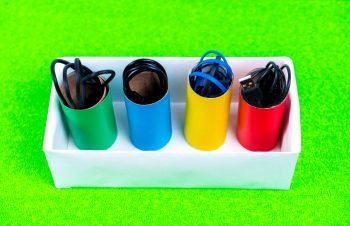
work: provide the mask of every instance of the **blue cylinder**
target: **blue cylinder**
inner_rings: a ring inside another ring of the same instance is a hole
[[[170,94],[168,90],[163,98],[153,103],[149,104],[138,104],[132,101],[124,94],[125,106],[126,106],[129,128],[129,132],[131,141],[135,147],[144,151],[151,150],[156,150],[160,149],[166,145],[169,141],[172,135],[171,115],[170,104]]]

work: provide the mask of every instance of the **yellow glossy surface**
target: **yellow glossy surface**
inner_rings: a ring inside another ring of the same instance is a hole
[[[232,84],[230,87],[223,95],[213,98],[209,98],[203,97],[194,92],[188,81],[187,83],[187,89],[186,104],[185,117],[184,132],[187,142],[192,146],[198,149],[208,151],[217,149],[224,143],[228,126],[230,106],[232,91]]]

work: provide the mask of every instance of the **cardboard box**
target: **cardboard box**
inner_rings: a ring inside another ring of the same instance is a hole
[[[157,61],[163,65],[168,74],[170,87],[173,135],[169,143],[163,148],[157,151],[142,151],[134,147],[130,141],[122,88],[122,73],[126,65],[139,57],[80,57],[82,63],[93,70],[110,69],[115,70],[117,75],[110,85],[118,128],[118,136],[114,144],[106,151],[78,150],[75,146],[64,123],[54,87],[52,86],[43,148],[55,183],[56,188],[85,187],[158,187],[191,188],[207,187],[220,188],[273,189],[289,189],[298,157],[301,149],[300,112],[293,62],[289,57],[226,57],[234,73],[234,83],[231,107],[229,127],[225,143],[218,149],[214,151],[200,151],[190,146],[186,141],[183,133],[186,90],[186,83],[189,70],[199,61],[199,57],[147,57]],[[271,60],[280,65],[287,63],[290,67],[292,74],[288,105],[284,121],[283,129],[280,141],[276,148],[269,152],[252,152],[245,149],[238,143],[236,135],[237,106],[239,86],[238,79],[244,76],[254,68],[263,67]],[[62,68],[57,67],[56,71],[59,78],[62,73]],[[73,61],[75,57],[65,57],[64,60]]]

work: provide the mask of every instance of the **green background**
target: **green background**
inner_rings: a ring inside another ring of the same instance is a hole
[[[154,225],[215,224],[238,224],[242,225],[263,224],[326,224],[349,225],[349,177],[350,123],[349,119],[350,99],[349,39],[350,1],[236,1],[153,1],[110,1],[104,0],[90,1],[20,1],[0,0],[0,92],[1,100],[0,135],[0,224],[56,224],[63,225],[86,224],[147,224]],[[54,58],[62,56],[199,56],[209,49],[216,49],[228,56],[290,56],[294,61],[301,107],[302,151],[296,168],[291,191],[219,189],[95,189],[91,188],[55,189],[42,147],[51,83],[49,65]]]

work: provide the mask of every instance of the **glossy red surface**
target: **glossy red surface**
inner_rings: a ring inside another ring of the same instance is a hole
[[[255,107],[247,103],[240,94],[239,100],[239,104],[237,124],[237,137],[240,144],[247,149],[251,151],[269,151],[274,148],[277,144],[280,136],[281,128],[284,112],[286,104],[286,99],[278,105],[274,106],[270,108],[261,108]]]

